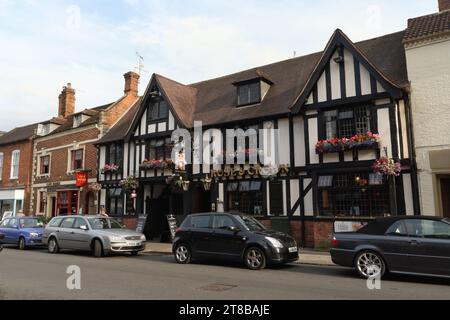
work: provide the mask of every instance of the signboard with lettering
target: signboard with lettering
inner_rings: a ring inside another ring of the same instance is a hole
[[[334,224],[334,231],[335,233],[354,232],[358,231],[361,228],[367,224],[367,222],[355,221],[335,221]]]
[[[176,232],[177,226],[177,222],[176,218],[172,215],[166,215],[167,219],[171,236],[172,241],[174,240]]]
[[[149,217],[145,214],[141,214],[138,216],[138,220],[136,230],[138,232],[143,233],[146,225],[147,223],[147,217]]]
[[[84,171],[79,171],[77,172],[76,173],[76,186],[79,187],[83,187],[87,186],[88,182],[88,172]]]

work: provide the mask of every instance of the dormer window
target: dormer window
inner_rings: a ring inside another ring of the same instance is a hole
[[[240,84],[237,85],[238,97],[238,106],[240,106],[254,104],[261,102],[261,81],[258,79],[259,80]]]
[[[73,127],[75,128],[81,125],[82,121],[83,121],[82,118],[82,114],[78,114],[74,116],[73,121]]]

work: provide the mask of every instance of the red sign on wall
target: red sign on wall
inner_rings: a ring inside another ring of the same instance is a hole
[[[79,187],[83,187],[87,186],[88,182],[88,173],[84,171],[78,171],[80,172],[76,172],[76,186]]]

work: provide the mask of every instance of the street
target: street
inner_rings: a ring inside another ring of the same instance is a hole
[[[333,299],[450,299],[450,280],[446,279],[391,275],[382,281],[380,290],[368,290],[365,281],[358,278],[353,271],[338,267],[306,265],[289,265],[284,267],[272,268],[257,272],[247,270],[237,265],[227,265],[196,263],[188,265],[175,264],[172,256],[160,254],[142,254],[138,257],[124,256],[115,256],[97,259],[85,253],[66,252],[51,256],[45,249],[34,249],[22,251],[12,248],[5,248],[0,254],[0,299],[89,299],[160,299],[175,300],[218,299],[248,300]],[[69,276],[66,272],[69,265],[78,265],[81,270],[81,290],[67,290],[66,283]]]

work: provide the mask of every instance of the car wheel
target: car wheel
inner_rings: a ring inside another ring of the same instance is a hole
[[[48,251],[53,254],[58,253],[59,251],[59,247],[56,239],[52,237],[52,238],[49,239],[48,246]]]
[[[386,271],[386,266],[384,261],[380,254],[373,251],[361,251],[357,256],[355,260],[355,268],[357,272],[361,277],[365,279],[378,277],[382,278]]]
[[[19,240],[18,244],[18,248],[21,250],[25,250],[26,248],[26,242],[24,237],[20,237]]]
[[[266,257],[264,253],[260,248],[256,247],[252,247],[246,250],[244,259],[246,267],[252,270],[257,270],[264,269],[266,265]]]
[[[174,256],[177,263],[182,264],[189,264],[191,261],[191,253],[190,249],[187,245],[183,244],[179,244],[176,248],[175,251]]]
[[[104,255],[102,243],[101,244],[100,240],[96,239],[93,244],[93,253],[95,257],[102,257]]]

